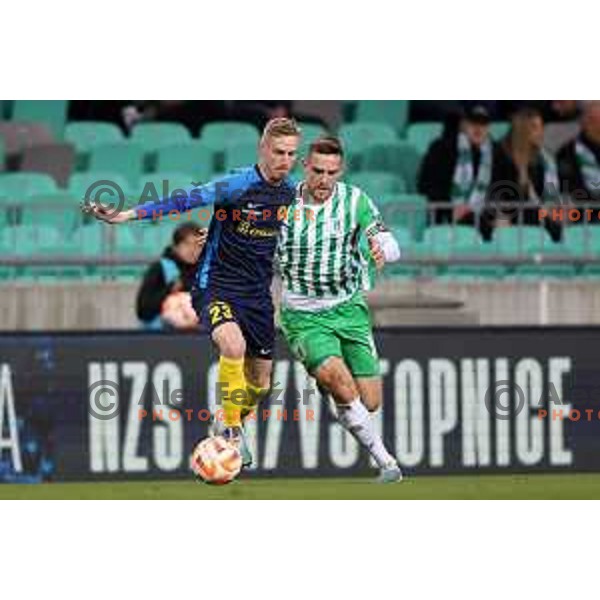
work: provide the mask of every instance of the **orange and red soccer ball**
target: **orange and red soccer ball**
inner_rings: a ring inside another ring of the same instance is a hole
[[[240,472],[242,465],[242,459],[239,449],[223,438],[219,436],[207,438],[198,443],[193,450],[190,461],[190,467],[197,477],[207,483],[221,485],[231,482]]]

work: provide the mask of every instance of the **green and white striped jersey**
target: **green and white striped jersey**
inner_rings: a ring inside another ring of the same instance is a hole
[[[283,303],[291,308],[317,310],[330,307],[345,301],[361,289],[370,289],[368,262],[364,255],[365,244],[363,236],[372,236],[383,229],[382,219],[379,212],[369,197],[359,188],[338,181],[332,197],[322,204],[308,204],[302,199],[299,187],[296,201],[290,206],[282,231],[277,253],[283,288]]]

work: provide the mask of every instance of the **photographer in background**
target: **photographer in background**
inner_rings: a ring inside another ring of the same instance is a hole
[[[192,222],[186,222],[177,227],[173,234],[172,244],[166,248],[160,260],[151,264],[145,274],[137,296],[136,309],[138,318],[146,329],[186,329],[195,328],[198,323],[197,316],[191,305],[190,291],[194,282],[198,260],[206,239],[207,230]]]

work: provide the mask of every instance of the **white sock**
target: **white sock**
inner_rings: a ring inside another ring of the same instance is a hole
[[[338,420],[343,427],[351,433],[360,444],[368,450],[380,467],[384,467],[396,463],[396,459],[387,451],[380,436],[376,431],[368,411],[359,398],[348,404],[337,404]]]
[[[333,398],[329,393],[326,397],[326,402],[331,416],[337,420],[339,420],[339,412],[337,406],[334,399]]]

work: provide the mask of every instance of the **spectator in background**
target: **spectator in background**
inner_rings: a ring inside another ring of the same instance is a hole
[[[418,191],[434,203],[447,202],[452,204],[452,208],[436,208],[429,211],[430,221],[438,224],[453,222],[472,225],[478,223],[484,237],[489,234],[489,227],[479,217],[485,201],[492,174],[493,146],[489,131],[489,115],[486,106],[475,104],[470,106],[462,114],[457,128],[448,127],[440,138],[434,141],[428,150],[421,165],[418,177]]]
[[[538,209],[534,207],[523,209],[513,203],[524,202],[540,205],[550,199],[557,199],[559,195],[559,183],[556,163],[553,157],[543,148],[544,124],[540,108],[534,105],[522,104],[516,107],[511,116],[511,127],[507,135],[495,147],[491,183],[489,193],[489,204],[486,210],[486,220],[493,221],[494,226],[503,226],[520,223],[530,225],[539,225]],[[560,240],[562,230],[559,222],[546,220],[545,225],[554,241]],[[508,202],[503,206],[493,206],[494,203]]]
[[[583,111],[580,121],[581,130],[578,136],[561,147],[557,155],[559,172],[562,192],[574,203],[600,202],[600,101],[591,101],[583,103]],[[579,222],[588,221],[598,223],[598,212],[596,208],[591,214],[591,218],[582,218]]]
[[[207,230],[192,222],[186,222],[177,227],[173,234],[172,245],[165,249],[161,259],[151,264],[145,274],[137,296],[136,310],[138,318],[146,329],[187,329],[197,326],[198,320],[192,308],[190,294],[195,278],[199,258],[206,239]]]

